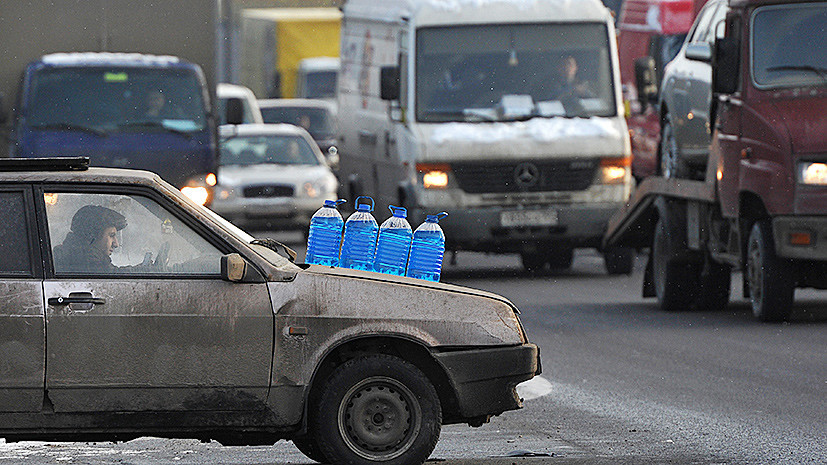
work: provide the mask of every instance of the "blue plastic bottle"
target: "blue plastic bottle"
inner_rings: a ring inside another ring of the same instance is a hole
[[[421,279],[438,282],[440,277],[445,246],[445,236],[437,221],[448,215],[445,211],[435,215],[427,215],[426,221],[419,226],[413,234],[411,249],[406,276]]]
[[[337,201],[326,200],[321,208],[315,212],[311,219],[309,230],[305,262],[309,264],[317,264],[331,266],[339,266],[339,252],[344,221],[336,206],[347,201],[343,199]]]
[[[374,203],[372,198],[365,196],[361,196],[356,198],[356,211],[348,218],[344,228],[344,237],[342,243],[340,262],[341,267],[370,271],[373,271],[378,229],[378,224],[371,213],[374,208]],[[366,199],[371,203],[360,202]]]
[[[382,223],[379,230],[374,270],[378,272],[401,276],[405,275],[412,237],[412,228],[406,219],[407,211],[404,207],[388,206],[393,215]]]

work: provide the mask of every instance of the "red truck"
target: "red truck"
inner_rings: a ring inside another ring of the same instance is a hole
[[[655,82],[661,82],[665,65],[673,59],[680,49],[698,13],[707,0],[627,0],[623,3],[618,22],[618,48],[622,86],[633,155],[632,174],[638,179],[658,173],[658,149],[661,129],[659,112],[656,107],[658,96],[654,88],[638,89],[635,76],[653,66],[655,73]]]
[[[696,43],[687,57],[712,64],[710,124],[713,129],[705,180],[653,177],[643,180],[627,205],[611,219],[603,244],[652,247],[643,283],[644,296],[654,296],[663,310],[725,307],[729,299],[731,269],[743,270],[744,294],[749,297],[755,317],[763,321],[781,321],[790,317],[795,287],[827,288],[827,118],[824,113],[827,106],[827,2],[800,0],[728,0],[723,22],[705,27],[723,28],[723,34],[708,48]],[[652,78],[640,77],[638,87],[654,85]]]

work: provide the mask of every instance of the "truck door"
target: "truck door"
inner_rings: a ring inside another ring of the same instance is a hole
[[[267,397],[273,349],[273,316],[266,284],[229,283],[220,279],[221,244],[195,220],[157,197],[140,193],[121,195],[113,191],[73,191],[60,187],[43,189],[45,219],[49,236],[51,269],[45,281],[47,352],[46,389],[56,412],[116,411],[123,412],[156,411],[227,411],[260,409]],[[96,249],[101,229],[109,251]]]
[[[43,404],[45,332],[43,308],[42,273],[37,245],[37,229],[34,222],[32,192],[30,187],[2,185],[0,189],[0,267],[0,412],[39,412]]]

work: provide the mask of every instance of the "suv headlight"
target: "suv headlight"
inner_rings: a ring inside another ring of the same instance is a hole
[[[336,178],[331,176],[324,176],[324,177],[304,183],[302,190],[305,196],[312,198],[322,197],[323,198],[328,198],[331,196],[335,196],[338,185]]]
[[[816,185],[827,185],[827,163],[821,162],[802,162],[798,164],[799,170],[799,182],[803,184]]]

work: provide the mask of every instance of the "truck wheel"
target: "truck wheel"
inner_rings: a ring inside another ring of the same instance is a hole
[[[536,273],[542,270],[546,262],[546,256],[538,251],[530,253],[526,252],[521,253],[521,262],[524,270],[532,273]]]
[[[758,220],[753,226],[748,239],[747,250],[746,277],[749,288],[753,313],[759,320],[767,322],[775,322],[787,320],[792,308],[795,286],[792,270],[786,261],[776,256],[775,251],[770,221],[766,219]]]
[[[635,249],[628,247],[614,247],[603,252],[606,271],[611,275],[630,274],[633,270],[636,257],[636,253]]]
[[[660,158],[659,162],[661,174],[667,178],[689,178],[690,172],[685,162],[680,159],[678,147],[670,117],[667,115],[664,121],[662,130],[660,148]]]
[[[307,457],[319,463],[326,463],[326,460],[322,454],[318,445],[310,434],[306,434],[299,436],[293,437],[292,441],[297,448]]]
[[[676,260],[674,247],[669,240],[675,236],[668,231],[668,224],[663,218],[659,218],[656,224],[651,252],[652,256],[652,279],[659,308],[665,311],[683,311],[691,309],[699,286],[697,280],[698,276],[697,267],[694,263]]]
[[[441,406],[435,389],[426,376],[414,365],[396,357],[383,354],[376,354],[355,358],[336,368],[321,388],[316,414],[311,417],[311,426],[323,455],[332,463],[355,465],[371,464],[396,465],[422,464],[432,452],[438,440],[441,428]]]
[[[570,246],[557,249],[551,250],[545,255],[545,262],[548,263],[550,268],[556,270],[565,270],[571,268],[573,262],[574,250]]]

